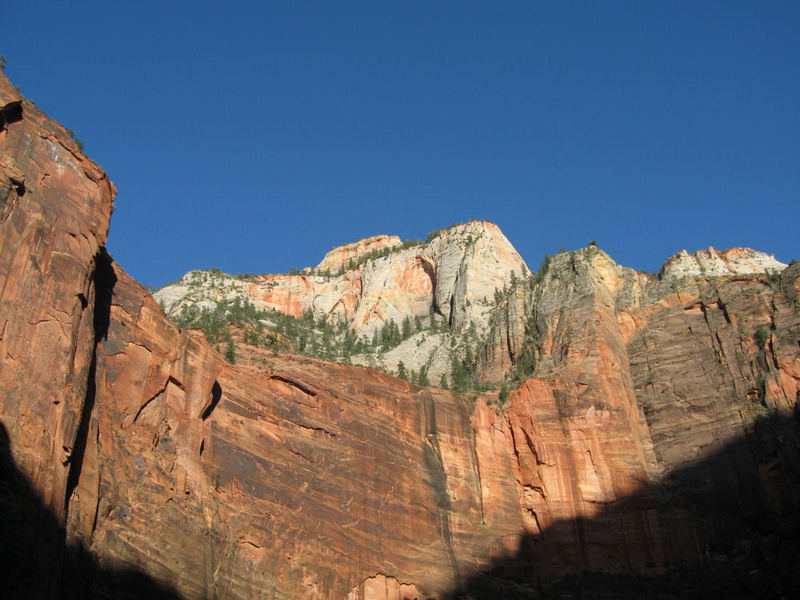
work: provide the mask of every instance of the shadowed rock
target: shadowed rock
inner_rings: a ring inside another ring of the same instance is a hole
[[[63,129],[13,93],[0,74],[0,105],[21,101],[22,117],[0,131],[0,165],[6,178],[0,228],[0,417],[4,429],[2,467],[8,538],[2,545],[13,573],[7,589],[35,598],[155,596],[393,599],[457,596],[532,597],[565,593],[585,597],[654,591],[677,595],[791,593],[797,531],[796,406],[800,384],[799,264],[775,274],[754,273],[660,279],[622,268],[596,247],[557,255],[547,273],[529,289],[511,288],[496,308],[480,363],[485,374],[511,372],[530,349],[531,367],[501,409],[497,391],[475,396],[422,387],[368,368],[339,365],[255,347],[242,350],[235,366],[225,362],[199,331],[183,331],[168,320],[153,298],[104,252],[114,188],[100,168],[83,156]],[[488,292],[509,266],[471,273],[476,247],[491,255],[500,236],[468,242],[473,222],[437,237],[439,256],[405,256],[374,267],[398,276],[392,291],[398,298],[408,282],[426,312],[432,303],[456,330],[484,306],[466,305],[471,293]]]

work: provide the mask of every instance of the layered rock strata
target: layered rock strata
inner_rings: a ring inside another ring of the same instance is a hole
[[[182,307],[192,305],[212,307],[220,300],[242,298],[250,301],[258,308],[273,310],[297,317],[310,310],[318,317],[345,321],[356,331],[367,337],[390,320],[400,323],[405,318],[428,318],[432,311],[442,316],[455,331],[473,322],[482,327],[496,290],[507,284],[514,272],[518,277],[528,270],[525,264],[497,226],[489,222],[472,221],[444,230],[430,242],[405,248],[396,236],[378,236],[331,250],[317,269],[333,270],[334,274],[264,275],[250,281],[219,273],[191,271],[180,280],[157,291],[155,297],[170,315],[177,315]],[[388,254],[371,259],[341,273],[336,272],[338,267],[373,250],[389,250]]]
[[[512,279],[527,273],[527,266],[496,225],[479,220],[447,228],[428,242],[407,247],[395,236],[377,236],[331,250],[315,271],[292,275],[266,275],[248,280],[216,272],[191,271],[180,280],[157,291],[154,296],[169,315],[176,317],[185,308],[196,307],[213,310],[219,302],[249,301],[258,309],[275,310],[298,318],[310,310],[316,318],[344,324],[366,342],[381,338],[383,328],[392,321],[398,326],[406,320],[421,328],[389,353],[361,353],[348,358],[354,363],[396,371],[400,363],[417,371],[425,367],[435,381],[450,370],[449,336],[438,335],[443,328],[462,342],[468,335],[475,340],[486,330],[496,293]],[[369,258],[369,252],[384,252],[381,256]]]
[[[497,391],[476,397],[421,387],[365,367],[347,366],[251,347],[237,366],[226,363],[198,331],[181,331],[103,249],[114,189],[100,169],[79,153],[61,127],[49,121],[0,77],[0,112],[4,117],[0,148],[4,192],[0,244],[0,380],[6,393],[0,403],[2,474],[14,464],[61,530],[25,522],[36,541],[2,538],[0,545],[37,548],[37,562],[6,585],[18,597],[140,597],[150,583],[174,597],[377,599],[471,597],[533,598],[567,594],[629,597],[646,584],[649,597],[791,595],[798,590],[798,387],[800,380],[800,265],[795,263],[776,276],[755,273],[659,280],[622,268],[596,248],[556,256],[546,275],[530,287],[461,274],[465,253],[441,235],[431,295],[443,311],[452,297],[478,297],[492,287],[509,288],[491,320],[491,342],[482,354],[481,369],[505,375],[533,343],[535,376],[524,379],[502,406]],[[92,569],[70,561],[65,549],[79,546],[94,560]],[[422,256],[396,254],[382,268],[406,265]],[[447,315],[457,328],[471,312],[452,306]],[[490,254],[494,235],[472,242]]]
[[[375,253],[403,246],[399,236],[377,235],[337,247],[328,252],[323,259],[317,266],[315,270],[320,271],[330,271],[339,272],[347,270],[351,263],[355,263],[370,253]]]
[[[101,168],[81,154],[64,128],[50,120],[30,102],[19,95],[4,76],[0,75],[0,376],[3,392],[0,402],[0,417],[9,437],[13,459],[38,492],[45,506],[63,523],[68,499],[76,484],[81,448],[81,428],[86,418],[86,400],[89,381],[93,376],[96,306],[106,300],[98,289],[97,267],[105,260],[102,247],[107,235],[114,188]],[[42,598],[55,593],[61,562],[60,540],[44,539],[37,545],[43,552],[31,575],[31,583]],[[49,537],[49,532],[36,532],[37,536]],[[3,540],[7,544],[21,541]]]
[[[714,277],[772,272],[778,273],[784,269],[786,265],[776,260],[773,256],[747,248],[733,248],[723,251],[711,247],[692,254],[683,251],[669,258],[663,266],[660,273],[662,279],[675,279],[683,277]]]

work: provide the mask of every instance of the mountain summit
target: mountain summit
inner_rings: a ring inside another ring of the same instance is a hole
[[[0,73],[0,480],[0,590],[12,598],[293,598],[365,600],[584,597],[794,597],[800,589],[800,430],[800,262],[785,266],[752,250],[706,251],[669,260],[658,277],[621,267],[595,245],[546,258],[534,274],[493,224],[475,221],[445,229],[416,244],[382,236],[332,250],[317,268],[287,275],[233,276],[196,270],[155,294],[166,311],[104,250],[115,187],[63,129],[17,93]],[[371,361],[399,376],[350,363]]]

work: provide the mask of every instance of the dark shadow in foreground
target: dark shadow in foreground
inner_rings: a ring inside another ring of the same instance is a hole
[[[524,536],[516,553],[495,559],[489,568],[470,577],[443,598],[513,600],[539,598],[577,599],[652,598],[800,598],[800,419],[793,417],[762,417],[743,436],[718,448],[715,453],[671,473],[659,485],[643,485],[640,492],[607,505],[594,518],[556,522],[538,535]],[[46,507],[14,461],[7,431],[0,422],[0,597],[19,599],[180,600],[177,591],[133,567],[108,566],[81,546],[65,548],[65,530],[51,510]]]
[[[96,557],[81,546],[65,547],[65,530],[53,513],[43,502],[15,463],[11,451],[9,436],[4,425],[0,422],[0,598],[49,600],[60,599],[180,600],[180,596],[176,591],[134,568],[102,566]]]
[[[718,448],[713,454],[675,471],[657,485],[643,485],[637,494],[606,505],[594,518],[556,522],[537,535],[526,535],[521,539],[518,552],[495,559],[487,569],[468,578],[459,588],[444,596],[447,600],[487,598],[505,600],[544,598],[573,599],[653,598],[666,599],[693,598],[799,598],[800,594],[800,421],[796,412],[794,417],[764,416],[741,437]]]

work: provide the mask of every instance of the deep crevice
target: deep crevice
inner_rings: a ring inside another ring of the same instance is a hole
[[[5,130],[8,124],[9,124],[21,121],[23,117],[22,101],[14,101],[0,108],[0,131]]]
[[[79,423],[69,461],[69,466],[64,503],[66,516],[69,508],[69,501],[79,481],[84,457],[92,414],[95,402],[96,389],[97,349],[100,341],[107,338],[110,321],[111,302],[114,288],[117,279],[113,266],[113,260],[103,247],[95,257],[95,267],[91,277],[95,293],[95,302],[93,316],[93,325],[94,337],[91,362],[87,378],[86,394],[82,409]]]
[[[156,393],[144,402],[138,410],[136,414],[133,419],[132,423],[136,423],[144,410],[151,402],[165,393],[168,386],[172,378],[168,377],[163,387],[159,389]]]
[[[18,180],[10,177],[10,182],[15,188],[16,194],[17,192],[18,197],[22,197],[25,195],[26,189],[24,180]]]
[[[202,414],[201,417],[202,420],[206,420],[210,416],[212,412],[216,407],[221,399],[222,393],[222,389],[218,381],[214,381],[211,391],[211,399],[209,404]],[[202,453],[202,447],[201,449],[201,455]]]
[[[316,392],[303,384],[295,380],[278,374],[274,374],[269,377],[270,380],[275,380],[283,382],[291,386],[296,388],[307,395],[313,397],[317,396],[317,392]],[[219,390],[220,395],[221,393],[221,388],[219,388],[219,384],[215,381],[215,385]],[[219,399],[217,397],[217,402]]]
[[[434,267],[430,260],[423,256],[422,255],[419,259],[421,267],[431,281],[431,312],[435,313],[439,312],[436,302],[437,281]]]

